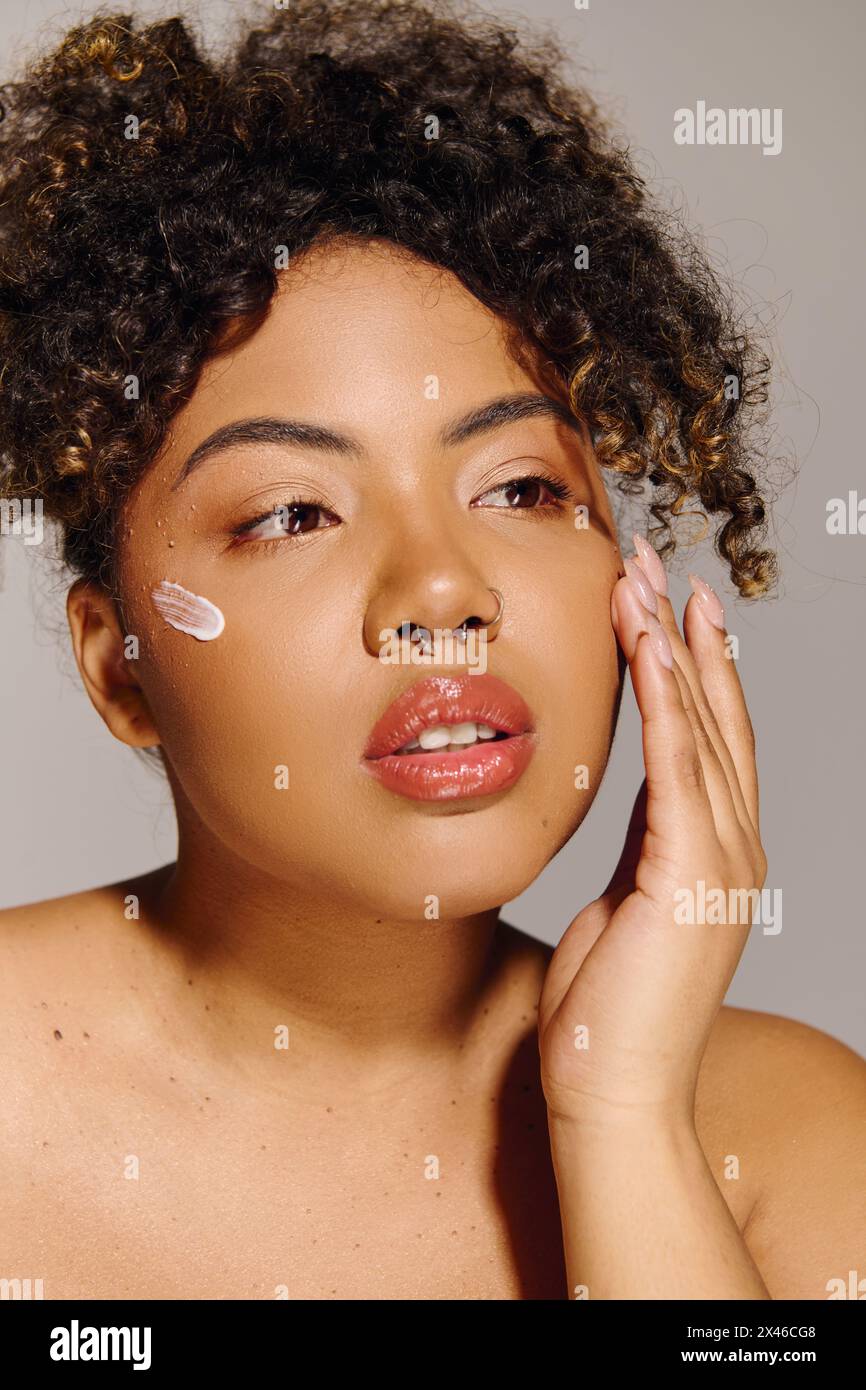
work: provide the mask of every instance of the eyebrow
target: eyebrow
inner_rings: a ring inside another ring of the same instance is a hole
[[[203,463],[230,449],[254,447],[270,443],[327,452],[338,455],[360,458],[368,453],[360,440],[317,423],[277,417],[254,417],[233,422],[217,429],[196,447],[185,461],[172,487],[173,492]],[[556,419],[565,424],[580,436],[582,432],[580,420],[559,400],[541,393],[525,392],[498,397],[471,411],[443,427],[438,436],[439,443],[447,447],[453,447],[473,437],[511,423],[538,416]]]

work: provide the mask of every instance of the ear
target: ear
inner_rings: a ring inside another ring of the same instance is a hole
[[[89,581],[77,580],[67,595],[67,612],[77,664],[90,699],[100,716],[117,739],[133,748],[159,745],[160,739],[135,671],[136,661],[130,657],[135,639],[126,637],[120,626],[115,603],[103,588]]]

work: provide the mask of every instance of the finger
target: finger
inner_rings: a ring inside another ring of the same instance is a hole
[[[754,834],[755,828],[739,778],[738,769],[703,683],[702,675],[689,644],[681,634],[672,605],[666,596],[657,596],[658,617],[670,641],[676,663],[689,687],[683,698],[691,717],[699,720],[712,746],[727,781],[730,798],[741,830]],[[715,629],[720,640],[719,647],[713,646],[708,653],[708,658],[714,651],[716,661],[724,660],[724,637]]]
[[[759,789],[755,750],[755,735],[734,659],[730,656],[724,624],[724,612],[717,596],[710,592],[719,605],[717,609],[709,599],[700,597],[704,583],[695,576],[695,593],[689,600],[684,613],[683,625],[689,647],[700,675],[701,683],[715,715],[718,727],[732,758],[750,819],[756,834],[760,834],[759,817]]]
[[[727,776],[699,714],[686,677],[674,661],[671,673],[671,683],[678,697],[676,703],[691,734],[690,742],[697,755],[710,806],[715,836],[728,842],[734,835],[738,841],[744,832],[736,812]],[[640,631],[653,631],[653,625],[664,634],[664,629],[655,616],[649,613],[639,596],[630,574],[615,586],[616,603],[621,622],[626,658],[635,649]]]
[[[720,726],[703,682],[702,673],[695,660],[689,644],[681,634],[673,608],[666,593],[667,585],[663,567],[654,552],[650,551],[642,537],[635,536],[635,544],[640,553],[626,561],[626,571],[639,585],[643,601],[653,607],[670,641],[676,663],[689,683],[691,698],[684,701],[690,713],[693,705],[710,740],[727,778],[737,817],[742,831],[751,836],[757,835],[757,827],[740,780],[738,767],[723,730]],[[728,651],[717,627],[714,632],[722,639],[717,643],[710,643],[707,654],[721,661]],[[717,609],[713,611],[713,617],[724,616],[720,604],[716,599]]]
[[[641,717],[647,788],[647,818],[649,827],[666,824],[670,827],[717,837],[704,769],[673,667],[669,643],[658,621],[642,607],[628,579],[620,579],[614,587],[611,600],[614,627],[627,660]]]

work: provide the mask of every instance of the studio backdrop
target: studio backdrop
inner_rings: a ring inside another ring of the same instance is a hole
[[[721,6],[685,0],[536,0],[522,5],[488,7],[500,20],[526,13],[562,37],[582,78],[613,118],[655,193],[686,221],[740,297],[744,313],[763,328],[775,367],[771,436],[766,440],[773,518],[768,541],[779,557],[780,581],[773,595],[754,602],[740,601],[707,542],[677,548],[670,586],[678,615],[688,594],[687,571],[702,573],[723,596],[738,668],[757,736],[763,839],[769,861],[762,921],[755,925],[726,1002],[804,1020],[866,1053],[866,933],[862,913],[864,857],[864,600],[866,596],[866,488],[861,427],[864,300],[862,233],[866,220],[863,177],[864,97],[862,74],[864,14],[860,0],[834,0],[828,8],[797,0],[732,0]],[[1,907],[45,899],[145,872],[175,857],[175,826],[167,784],[107,733],[82,690],[69,645],[63,602],[69,581],[54,558],[51,531],[17,526],[7,514],[0,549]],[[621,815],[641,780],[640,725],[628,683],[606,778],[585,825],[526,893],[503,910],[505,919],[549,943],[558,940],[574,912],[602,889],[619,854],[625,828]],[[11,77],[25,54],[58,38],[78,18],[78,8],[44,0],[5,0],[0,15],[4,77]],[[217,42],[232,5],[179,6]],[[139,4],[148,18],[175,12],[171,5]],[[647,522],[638,498],[622,524]]]

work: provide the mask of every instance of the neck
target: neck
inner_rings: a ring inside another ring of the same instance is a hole
[[[379,1080],[468,1059],[473,1043],[493,1025],[493,1004],[502,981],[505,952],[497,908],[465,918],[417,921],[370,914],[323,898],[267,876],[220,846],[218,850],[182,833],[177,863],[156,875],[155,892],[142,913],[167,967],[160,986],[162,1013],[205,1041],[209,1054],[252,1066],[265,1055],[273,1056],[278,1030],[308,1079],[338,1070],[348,1085]]]

